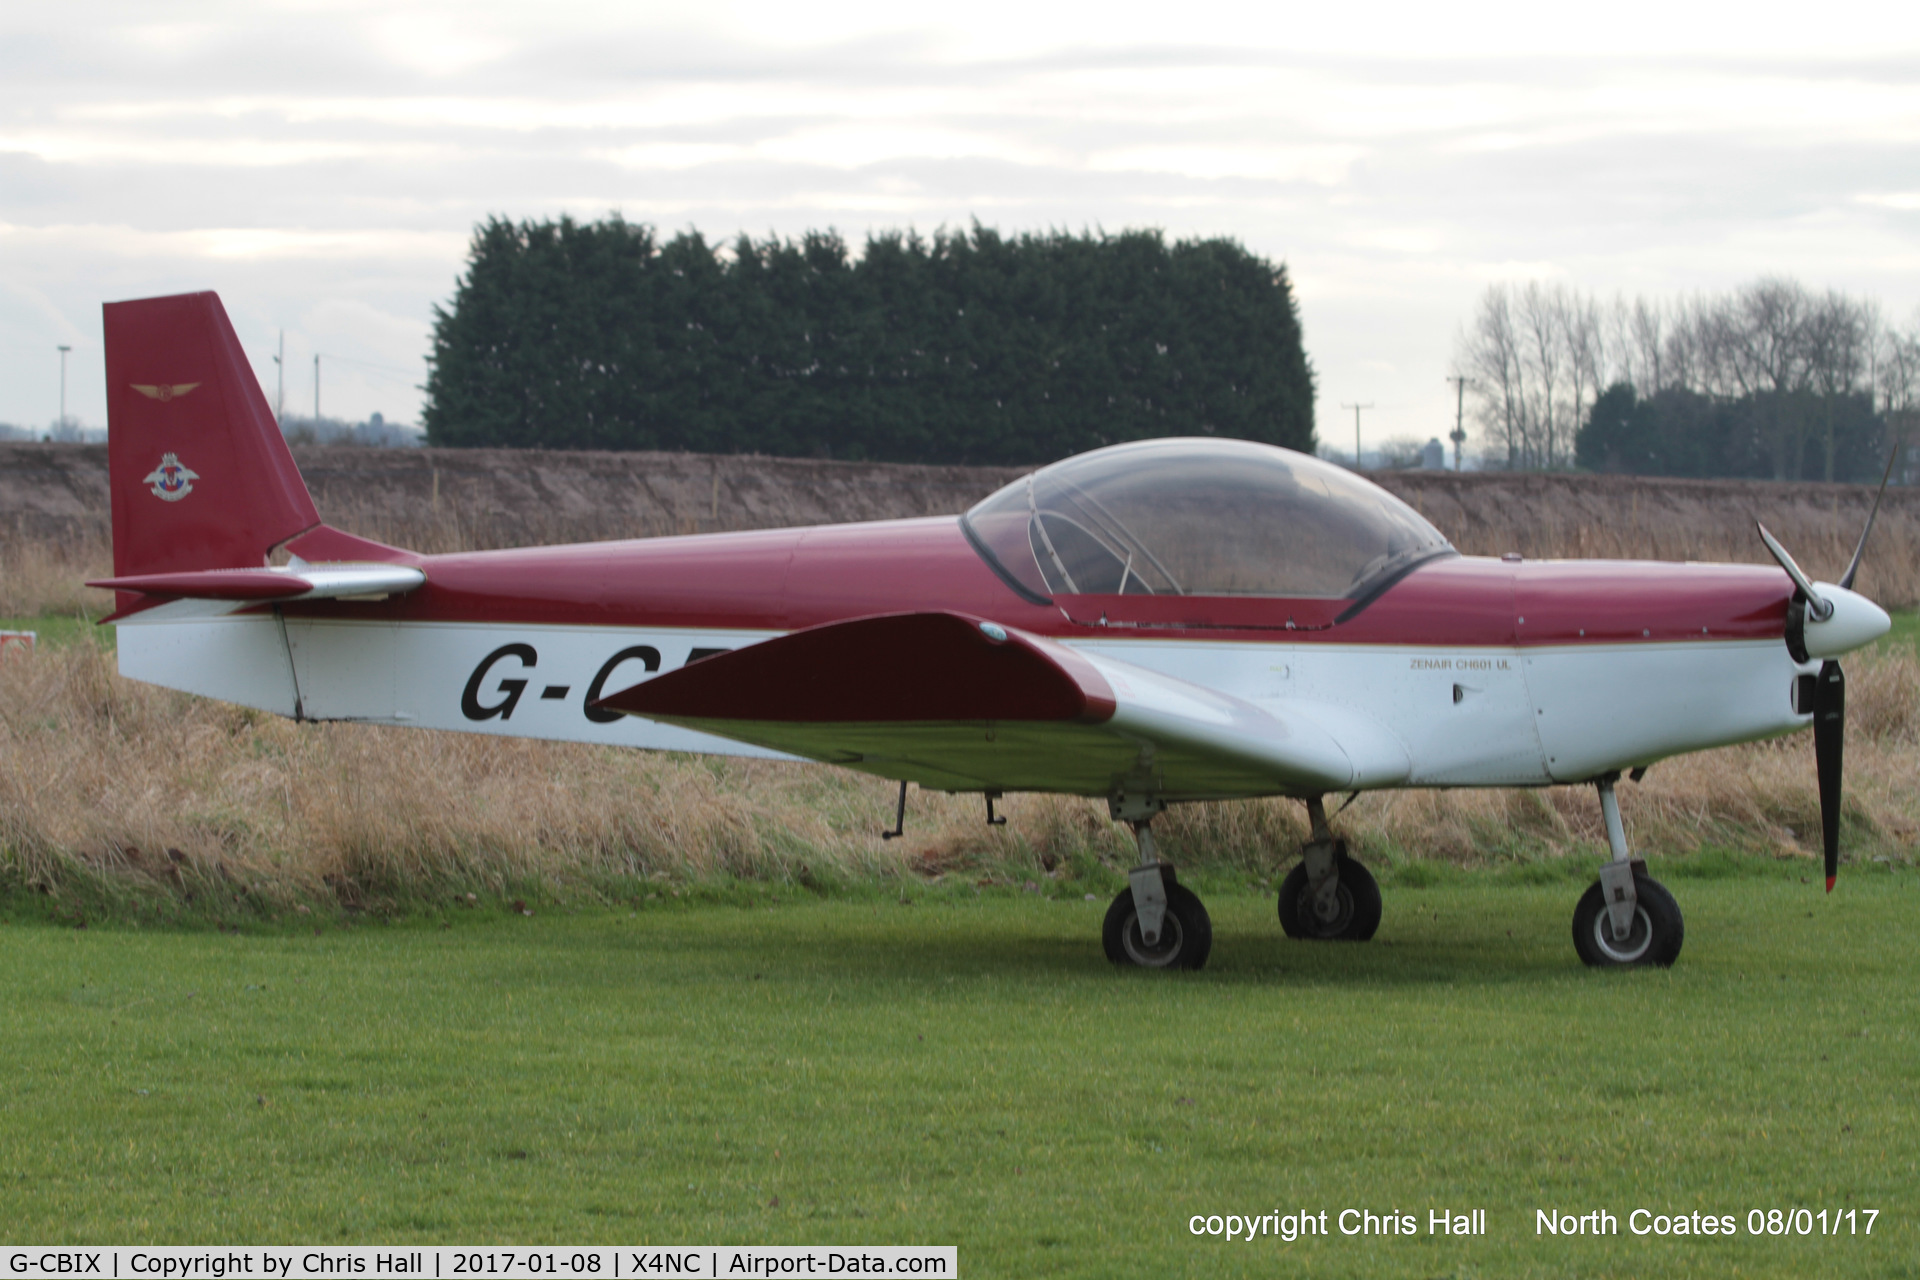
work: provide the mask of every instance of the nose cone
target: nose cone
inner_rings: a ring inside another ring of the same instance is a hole
[[[1892,625],[1888,614],[1872,601],[1848,589],[1825,583],[1814,583],[1815,591],[1834,607],[1831,615],[1823,621],[1814,621],[1810,611],[1804,628],[1806,650],[1811,658],[1834,658],[1870,643],[1887,633]]]

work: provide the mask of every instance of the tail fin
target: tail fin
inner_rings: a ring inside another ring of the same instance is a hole
[[[216,293],[202,293],[105,304],[104,315],[114,567],[116,576],[263,566],[271,549],[320,524],[317,512]]]

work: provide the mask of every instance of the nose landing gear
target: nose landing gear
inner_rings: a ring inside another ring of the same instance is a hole
[[[1110,810],[1115,820],[1128,822],[1135,834],[1141,857],[1129,874],[1130,887],[1115,897],[1106,914],[1102,930],[1103,949],[1110,962],[1149,968],[1197,970],[1204,966],[1212,946],[1211,920],[1197,895],[1177,883],[1174,866],[1161,861],[1149,827],[1153,817],[1165,809],[1158,799],[1120,794],[1110,799]]]
[[[1578,902],[1573,919],[1573,942],[1582,962],[1593,967],[1672,966],[1684,942],[1684,925],[1680,909],[1668,890],[1646,873],[1644,860],[1633,858],[1628,847],[1614,791],[1617,775],[1609,775],[1596,782],[1613,857]]]

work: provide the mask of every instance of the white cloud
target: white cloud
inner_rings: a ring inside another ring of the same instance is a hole
[[[1920,196],[1904,178],[1920,140],[1920,11],[1830,5],[1816,22],[1773,0],[1741,13],[1630,0],[1602,22],[1540,5],[1281,7],[1107,5],[1091,24],[1083,9],[988,0],[961,8],[593,0],[542,9],[496,0],[118,0],[0,14],[0,421],[50,418],[44,350],[96,328],[100,300],[188,288],[220,287],[257,361],[280,331],[327,352],[360,334],[359,360],[410,369],[425,350],[431,305],[449,296],[473,223],[486,216],[623,215],[716,238],[834,225],[851,239],[891,225],[962,226],[973,216],[1008,230],[1159,225],[1175,236],[1229,235],[1290,265],[1333,432],[1338,400],[1376,400],[1382,434],[1423,434],[1452,411],[1444,386],[1454,327],[1490,281],[1556,278],[1580,288],[1676,293],[1778,272],[1878,296],[1898,315],[1920,302]],[[391,389],[342,368],[339,409],[413,417]],[[75,363],[76,408],[98,405]]]

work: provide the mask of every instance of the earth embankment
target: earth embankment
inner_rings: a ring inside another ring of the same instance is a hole
[[[956,513],[1020,474],[1021,468],[929,466],[696,454],[308,447],[294,452],[324,519],[357,533],[429,552]],[[1418,508],[1467,554],[1757,561],[1767,559],[1753,526],[1762,519],[1816,577],[1835,578],[1844,570],[1873,498],[1871,486],[1522,473],[1378,472],[1369,477]],[[0,526],[10,537],[79,546],[107,543],[109,528],[105,446],[0,443]],[[1920,604],[1920,489],[1890,489],[1859,585],[1893,608]]]

